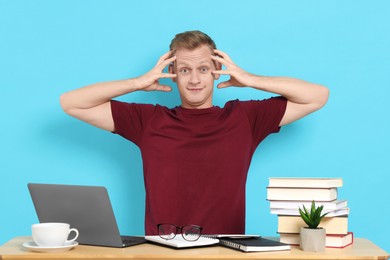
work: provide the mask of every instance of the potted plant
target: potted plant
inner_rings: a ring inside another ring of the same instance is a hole
[[[325,247],[326,231],[324,228],[318,227],[320,223],[323,218],[327,213],[321,215],[324,206],[322,205],[316,208],[314,200],[312,202],[310,212],[303,204],[303,211],[300,207],[299,210],[300,216],[307,225],[307,227],[302,227],[300,231],[300,235],[301,243],[300,245],[302,250],[306,251],[319,252],[325,251]]]

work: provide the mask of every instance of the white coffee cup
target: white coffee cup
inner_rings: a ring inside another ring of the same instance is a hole
[[[78,230],[74,228],[70,228],[70,225],[66,223],[41,223],[37,224],[32,224],[32,237],[34,241],[38,246],[45,247],[56,247],[63,246],[67,243],[74,242],[77,238],[79,234]],[[70,240],[67,240],[69,235],[73,230],[76,234],[74,238]]]

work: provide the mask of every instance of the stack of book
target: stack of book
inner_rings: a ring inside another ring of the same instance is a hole
[[[307,226],[301,218],[299,212],[299,208],[303,209],[303,204],[309,211],[313,200],[316,206],[324,206],[322,213],[327,213],[326,217],[324,217],[319,226],[326,230],[326,247],[343,248],[353,243],[353,233],[348,231],[348,218],[350,210],[347,206],[347,200],[338,200],[338,188],[342,187],[343,183],[342,178],[269,178],[269,184],[267,188],[267,199],[270,203],[270,213],[278,215],[278,229],[277,231],[280,235],[280,242],[298,246],[300,242],[299,232],[301,227]]]

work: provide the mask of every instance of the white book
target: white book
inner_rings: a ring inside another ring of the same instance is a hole
[[[315,201],[332,201],[337,199],[337,188],[281,188],[267,187],[267,200],[284,200],[293,201],[297,200],[310,201],[314,200]]]
[[[300,216],[299,210],[298,208],[294,209],[273,209],[271,208],[270,210],[271,214],[281,215],[296,216]],[[350,213],[350,209],[348,208],[340,208],[342,209],[334,210],[323,209],[321,214],[323,214],[327,213],[326,217],[331,217],[347,215]],[[301,205],[301,209],[303,210],[303,208]],[[306,209],[310,210],[310,207]]]
[[[310,178],[300,177],[270,177],[269,180],[269,187],[275,187],[308,188],[327,188],[342,187],[343,183],[342,178],[314,178],[308,177]]]
[[[194,241],[188,241],[183,238],[180,234],[178,234],[172,239],[168,240],[164,239],[159,236],[145,236],[145,239],[149,241],[165,245],[176,248],[186,248],[203,246],[207,246],[217,244],[219,243],[219,240],[217,239],[201,236],[198,240]]]
[[[296,209],[299,207],[303,208],[302,207],[303,204],[306,208],[311,208],[311,201],[270,201],[270,208],[277,209]],[[322,205],[324,206],[324,210],[335,210],[347,207],[347,200],[334,200],[329,202],[321,201],[315,201],[315,205]]]

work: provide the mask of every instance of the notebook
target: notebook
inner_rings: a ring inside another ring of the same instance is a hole
[[[219,240],[217,239],[206,237],[201,237],[196,241],[188,241],[183,238],[180,234],[178,234],[172,239],[168,240],[164,239],[157,235],[158,236],[145,236],[145,239],[148,241],[159,244],[179,249],[181,248],[185,248],[198,247],[214,245],[219,243]]]
[[[258,252],[273,251],[277,251],[290,250],[291,246],[287,244],[277,241],[261,237],[239,238],[223,237],[225,238],[219,238],[220,245],[228,247],[239,250],[245,252]]]
[[[114,247],[126,247],[147,242],[144,237],[130,236],[121,236],[117,224],[109,197],[105,187],[95,186],[59,185],[55,184],[34,184],[30,183],[28,186],[37,215],[40,222],[58,222],[69,223],[72,228],[77,228],[79,232],[79,236],[77,240],[78,244]]]

